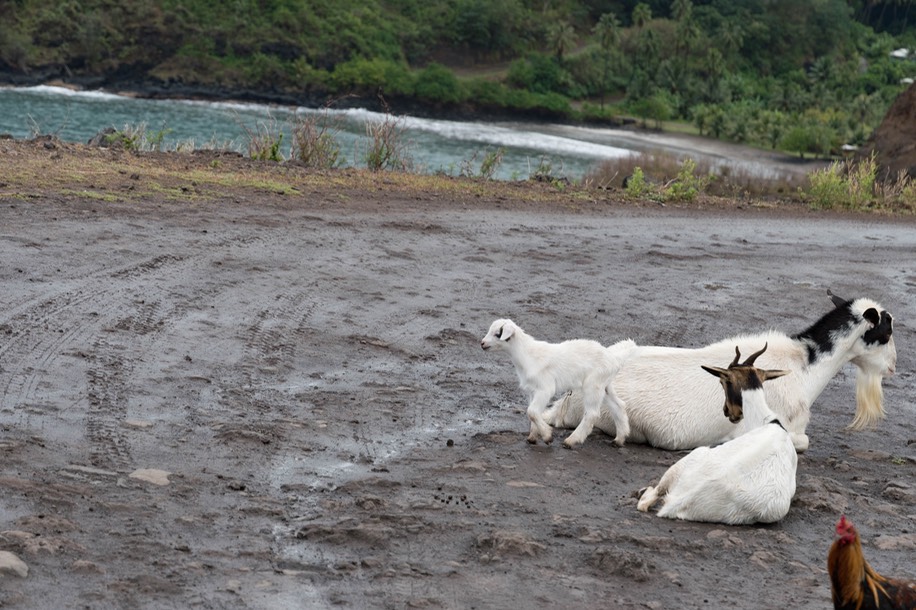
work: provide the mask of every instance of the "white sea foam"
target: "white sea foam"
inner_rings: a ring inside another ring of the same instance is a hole
[[[107,100],[124,99],[124,96],[106,92],[94,90],[90,91],[84,90],[77,90],[65,87],[49,85],[38,85],[36,86],[17,88],[9,88],[13,91],[19,91],[78,98],[102,100]]]
[[[444,139],[539,151],[553,154],[595,159],[621,158],[633,153],[628,149],[539,132],[534,125],[512,126],[504,126],[496,123],[469,122],[422,118],[405,115],[395,117],[405,129],[431,133]],[[383,122],[386,118],[385,114],[364,109],[328,110],[332,117],[336,114],[356,123]],[[325,112],[300,107],[299,112]]]

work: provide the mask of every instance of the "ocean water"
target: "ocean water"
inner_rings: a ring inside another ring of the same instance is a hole
[[[86,142],[102,129],[143,126],[148,137],[162,135],[161,148],[168,151],[178,148],[222,148],[247,153],[250,135],[267,132],[284,134],[280,150],[285,159],[290,156],[290,127],[297,115],[319,114],[340,145],[345,166],[365,166],[365,156],[368,146],[367,125],[386,121],[386,115],[362,109],[328,110],[249,103],[142,99],[98,91],[76,91],[51,85],[19,88],[0,88],[0,131],[21,139],[40,134],[53,134],[65,141]],[[502,160],[494,177],[498,179],[527,179],[541,167],[554,176],[578,180],[602,160],[624,157],[633,153],[630,148],[551,133],[551,126],[521,123],[461,122],[399,115],[387,118],[395,121],[404,153],[419,171],[457,175],[463,171],[477,174],[486,153],[504,149]]]

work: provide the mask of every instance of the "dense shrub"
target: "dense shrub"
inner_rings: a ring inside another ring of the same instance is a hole
[[[414,78],[404,65],[382,59],[372,59],[357,58],[337,65],[328,78],[328,83],[334,92],[340,93],[361,92],[368,92],[373,93],[380,89],[390,94],[411,95],[414,91]]]
[[[469,81],[465,84],[468,100],[483,107],[503,107],[507,104],[508,90],[502,83],[482,78],[477,78]]]
[[[455,103],[460,101],[465,97],[460,84],[458,80],[452,72],[442,65],[437,63],[432,63],[416,75],[415,94],[423,100],[438,103]]]
[[[524,59],[514,61],[510,66],[507,77],[508,83],[515,87],[528,90],[535,93],[546,93],[555,92],[562,93],[568,90],[570,80],[569,75],[560,65],[556,58],[537,53],[533,53]]]

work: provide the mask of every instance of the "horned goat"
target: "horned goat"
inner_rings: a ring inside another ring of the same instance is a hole
[[[553,429],[544,421],[543,414],[551,398],[559,392],[577,389],[583,398],[584,410],[575,430],[564,441],[564,447],[571,448],[583,443],[602,413],[602,406],[606,407],[615,428],[615,442],[622,447],[629,431],[629,423],[624,404],[613,390],[612,379],[627,356],[636,346],[632,340],[622,341],[606,348],[597,341],[578,339],[554,344],[534,339],[509,319],[497,319],[491,325],[488,332],[480,342],[483,349],[496,348],[508,351],[515,366],[520,386],[529,396],[527,414],[530,420],[530,432],[527,438],[529,443],[537,443],[539,438],[549,444],[552,440]]]
[[[766,342],[770,348],[762,360],[763,366],[791,371],[791,375],[765,386],[767,403],[790,433],[797,451],[804,452],[810,443],[805,431],[810,418],[810,408],[827,384],[845,364],[852,362],[858,369],[856,393],[857,404],[856,415],[849,427],[857,430],[874,425],[884,416],[882,378],[894,374],[896,359],[892,316],[879,303],[867,298],[845,300],[830,294],[835,307],[806,330],[792,336],[774,330],[734,337],[697,349],[651,346],[640,346],[627,360],[613,382],[617,393],[626,404],[630,425],[629,440],[671,450],[681,450],[718,444],[736,437],[736,426],[719,416],[719,389],[712,379],[699,369],[706,362],[726,361],[735,345],[747,352]],[[553,403],[543,416],[547,424],[562,428],[574,428],[582,418],[582,398],[574,391]],[[608,434],[615,435],[614,421],[602,416],[594,426]]]
[[[655,487],[646,487],[636,507],[641,511],[647,511],[661,498],[664,502],[658,513],[659,517],[731,524],[773,523],[781,519],[788,513],[796,487],[797,455],[790,436],[775,413],[768,407],[763,389],[764,382],[786,375],[789,371],[757,369],[753,362],[767,349],[766,345],[739,364],[740,352],[736,346],[734,359],[727,369],[703,365],[702,369],[719,378],[725,393],[725,415],[731,421],[752,422],[750,431],[718,446],[696,448],[668,469]]]

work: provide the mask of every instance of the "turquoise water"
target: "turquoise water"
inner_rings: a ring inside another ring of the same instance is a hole
[[[0,131],[21,139],[40,134],[53,134],[65,141],[86,142],[103,128],[144,127],[147,136],[163,135],[161,149],[192,148],[227,148],[247,154],[248,134],[266,130],[285,132],[281,152],[286,159],[290,156],[289,126],[295,115],[322,112],[340,145],[346,165],[363,166],[368,142],[366,124],[385,120],[385,115],[361,109],[331,111],[244,103],[141,99],[94,91],[73,91],[59,87],[39,86],[23,88],[0,88]],[[404,148],[417,169],[426,172],[444,172],[455,176],[465,168],[476,174],[486,153],[502,148],[504,155],[495,177],[501,179],[526,179],[542,165],[550,168],[551,175],[578,180],[591,168],[602,160],[632,154],[627,148],[591,142],[549,133],[534,124],[464,122],[396,116]]]

